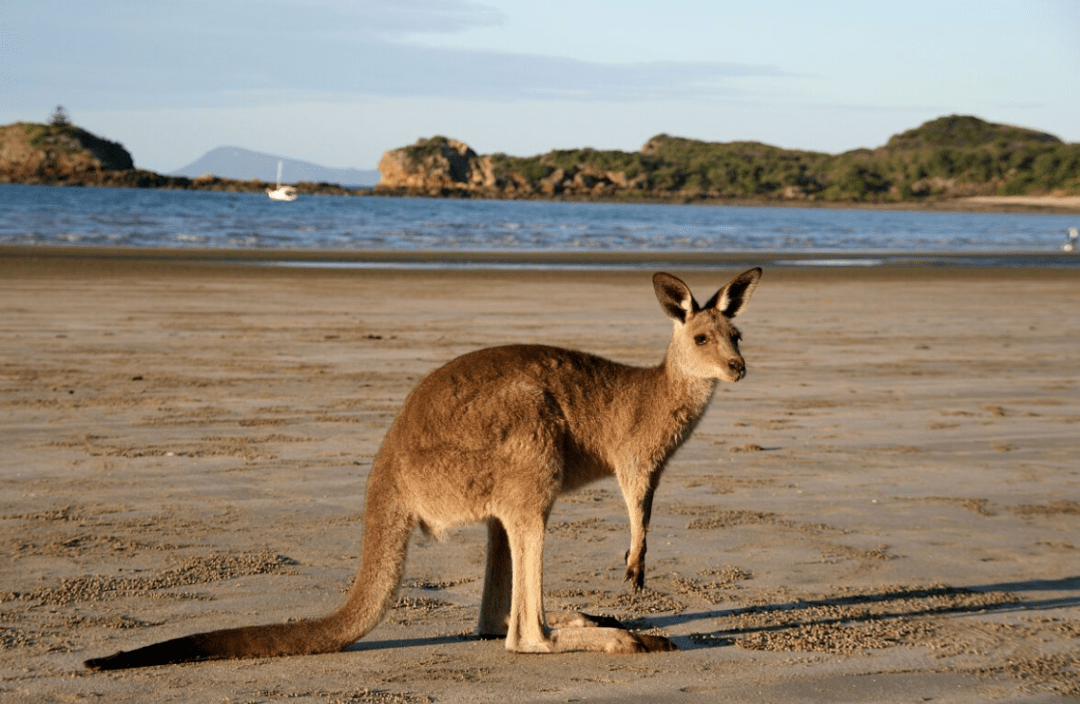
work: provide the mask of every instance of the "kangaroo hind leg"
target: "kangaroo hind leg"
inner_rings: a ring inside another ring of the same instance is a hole
[[[483,638],[502,638],[507,635],[510,616],[512,595],[512,575],[513,571],[509,541],[502,523],[497,518],[489,518],[487,525],[488,530],[487,559],[478,627],[478,633]]]
[[[567,614],[562,618],[552,619],[559,627],[549,628],[545,618],[543,603],[543,561],[544,521],[542,516],[537,516],[535,520],[504,523],[513,566],[511,608],[506,643],[506,648],[514,652],[533,653],[588,651],[622,654],[672,650],[677,649],[667,638],[635,634],[624,628],[613,619],[600,619],[582,614]]]

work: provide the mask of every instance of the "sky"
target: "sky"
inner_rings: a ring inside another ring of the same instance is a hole
[[[308,0],[0,0],[0,122],[47,122],[55,107],[62,104],[75,124],[126,146],[138,167],[165,173],[181,168],[217,146],[235,146],[333,167],[374,168],[383,152],[438,134],[465,141],[478,152],[525,156],[572,148],[635,150],[657,133],[721,142],[752,140],[787,148],[835,153],[884,144],[890,136],[944,115],[960,114],[1047,131],[1069,142],[1080,142],[1080,0],[908,0],[904,2],[772,0]]]

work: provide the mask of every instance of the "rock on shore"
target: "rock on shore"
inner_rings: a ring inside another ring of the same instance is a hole
[[[0,182],[34,183],[53,182],[60,180],[99,181],[105,177],[104,172],[134,170],[134,163],[130,154],[121,144],[104,139],[74,125],[48,125],[28,123],[17,123],[0,128]]]
[[[385,152],[377,165],[382,177],[377,190],[402,190],[424,192],[436,195],[448,190],[481,190],[493,188],[496,184],[491,157],[481,157],[465,143],[437,135],[435,138],[418,140],[414,145]]]
[[[587,163],[577,163],[566,168],[551,164],[546,160],[512,158],[503,154],[479,155],[466,143],[442,136],[436,136],[429,139],[421,139],[412,145],[385,152],[378,165],[382,178],[375,188],[376,193],[397,195],[458,196],[472,196],[501,198],[566,196],[586,198],[625,195],[628,190],[644,191],[648,186],[646,177],[629,178],[625,172],[603,168]]]

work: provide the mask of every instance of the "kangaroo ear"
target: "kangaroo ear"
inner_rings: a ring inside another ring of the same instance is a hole
[[[745,272],[730,282],[716,293],[705,305],[704,309],[715,308],[727,318],[733,318],[745,309],[753,292],[756,288],[762,273],[762,268],[755,268]]]
[[[654,274],[653,281],[655,294],[663,309],[668,316],[685,324],[688,314],[700,310],[699,306],[694,299],[688,286],[681,280],[671,275],[662,272]]]

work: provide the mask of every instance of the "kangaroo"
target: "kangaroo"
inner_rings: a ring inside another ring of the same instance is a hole
[[[456,358],[424,378],[408,396],[373,461],[367,488],[361,567],[344,605],[328,616],[297,622],[218,630],[179,638],[85,662],[89,669],[106,670],[195,661],[324,653],[342,650],[374,629],[392,604],[402,578],[409,538],[414,527],[438,536],[457,524],[487,521],[487,558],[478,627],[480,636],[504,638],[507,650],[520,653],[583,651],[626,653],[676,649],[669,639],[626,631],[617,621],[576,614],[544,615],[542,569],[545,526],[557,496],[613,474],[623,493],[630,520],[630,546],[625,557],[625,577],[636,590],[644,586],[646,541],[654,494],[667,461],[692,432],[705,411],[718,381],[737,382],[747,373],[732,319],[744,309],[763,272],[756,267],[731,280],[701,307],[683,281],[664,272],[653,275],[654,290],[664,312],[674,321],[674,333],[662,363],[649,369],[627,366],[582,352],[541,345],[520,345],[481,349]]]

